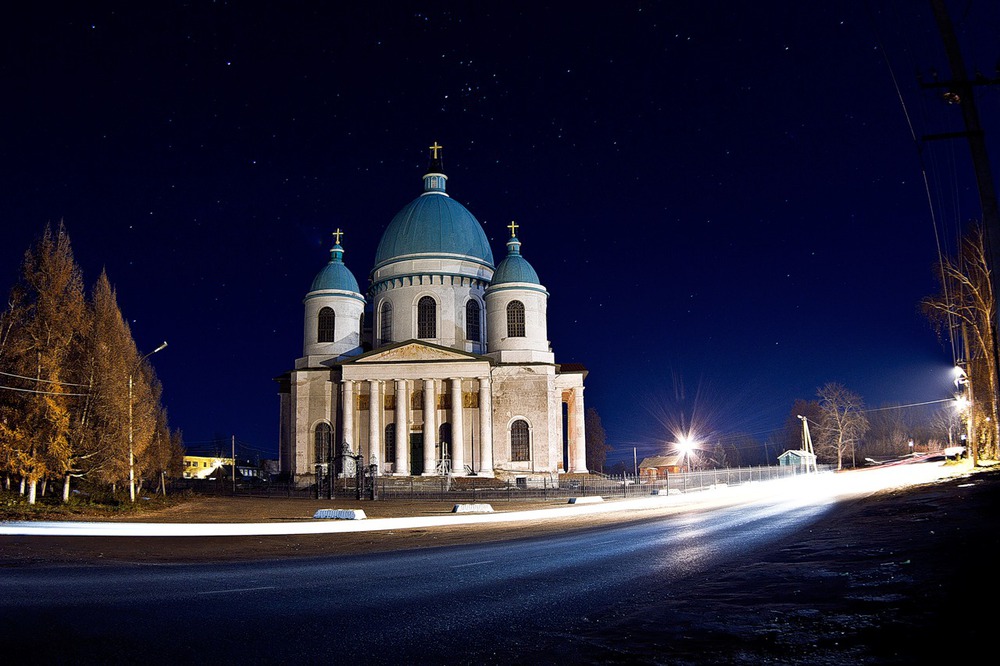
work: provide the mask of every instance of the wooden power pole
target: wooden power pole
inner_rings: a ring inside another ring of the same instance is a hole
[[[988,78],[978,74],[973,81],[968,77],[956,34],[943,0],[929,0],[942,39],[951,72],[951,80],[923,83],[923,87],[944,89],[943,98],[947,103],[955,105],[961,110],[965,131],[923,136],[924,140],[963,138],[967,140],[971,154],[981,208],[992,294],[995,301],[1000,293],[1000,211],[983,129],[975,101],[974,88],[983,85],[995,85],[1000,83],[1000,77]],[[991,322],[993,336],[993,372],[995,377],[1000,378],[1000,351],[998,337],[1000,329],[1000,307]],[[970,361],[967,341],[965,341],[966,361]],[[998,396],[992,395],[992,399],[996,405]],[[974,443],[970,441],[969,446],[975,447]]]

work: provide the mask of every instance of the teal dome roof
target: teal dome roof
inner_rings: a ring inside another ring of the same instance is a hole
[[[337,243],[332,249],[330,261],[315,277],[310,288],[310,292],[325,290],[339,290],[360,293],[357,280],[343,262],[343,248]]]
[[[535,270],[520,254],[520,241],[514,235],[507,241],[508,255],[498,264],[490,285],[497,285],[505,283],[528,283],[537,285],[541,284]]]
[[[444,192],[446,176],[440,173],[429,173],[424,176],[425,192],[407,205],[393,218],[383,235],[376,252],[375,267],[418,253],[463,255],[472,260],[493,267],[493,255],[486,236],[480,223],[465,207],[455,201]]]

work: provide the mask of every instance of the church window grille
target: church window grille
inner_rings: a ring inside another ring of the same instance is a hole
[[[511,462],[522,462],[530,460],[529,428],[528,423],[524,420],[517,420],[512,423],[510,431],[511,457]]]
[[[470,300],[467,305],[466,314],[466,339],[476,342],[481,342],[481,309],[477,300]]]
[[[385,445],[385,459],[386,463],[394,463],[396,456],[396,423],[390,423],[385,426],[385,437],[384,441]]]
[[[380,334],[380,344],[386,344],[392,341],[392,306],[390,302],[386,301],[381,305]]]
[[[331,461],[333,457],[332,442],[332,429],[329,423],[321,423],[316,426],[314,437],[315,439],[315,457],[316,463],[327,463]]]
[[[520,301],[515,300],[507,304],[507,337],[525,337],[525,311],[524,304]]]
[[[436,338],[436,303],[432,297],[428,296],[423,296],[418,303],[418,319],[417,323],[418,333],[418,338],[423,339],[431,339]]]
[[[317,341],[320,343],[335,342],[335,315],[334,310],[328,307],[325,307],[320,310],[318,318],[318,334]]]

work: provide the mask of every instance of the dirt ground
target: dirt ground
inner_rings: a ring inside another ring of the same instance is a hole
[[[587,643],[590,663],[723,664],[943,664],[992,662],[996,637],[997,568],[1000,563],[1000,469],[900,491],[889,492],[847,503],[814,527],[745,562],[739,562],[691,584],[665,590],[650,590],[635,604],[642,610],[584,621],[571,631]]]
[[[996,568],[1000,562],[1000,468],[926,485],[886,492],[841,504],[819,524],[701,579],[666,589],[636,590],[633,603],[608,616],[582,619],[568,631],[574,638],[565,661],[610,664],[887,664],[964,663],[992,646],[995,621],[991,611],[997,600]],[[541,522],[305,536],[186,538],[163,540],[156,538],[0,537],[0,568],[48,563],[196,561],[223,561],[429,547],[460,543],[521,538],[547,532],[597,527],[650,517],[644,512],[619,512]],[[370,518],[451,513],[452,504],[442,502],[410,503],[204,498],[165,510],[155,520],[176,521],[307,520],[320,508],[363,508]],[[562,506],[566,500],[535,503],[496,503],[496,511]]]

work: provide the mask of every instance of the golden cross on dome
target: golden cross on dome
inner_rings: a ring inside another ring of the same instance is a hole
[[[340,241],[343,234],[342,230],[338,227],[336,231],[332,233],[335,239],[335,243],[336,245],[340,245]]]
[[[512,220],[511,224],[506,226],[511,230],[511,236],[512,238],[516,236],[515,230],[520,227]]]
[[[436,160],[439,158],[438,152],[444,147],[441,146],[435,141],[433,145],[428,148],[433,151],[432,158]]]

